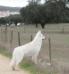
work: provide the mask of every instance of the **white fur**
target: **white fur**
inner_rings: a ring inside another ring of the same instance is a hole
[[[46,39],[45,38],[41,32],[42,31],[38,31],[34,39],[30,42],[24,45],[20,46],[19,46],[15,48],[14,49],[12,56],[11,64],[12,68],[14,65],[14,68],[16,64],[17,66],[22,60],[24,56],[32,56],[32,60],[36,63],[37,63],[37,57],[39,53],[42,43],[42,39]]]

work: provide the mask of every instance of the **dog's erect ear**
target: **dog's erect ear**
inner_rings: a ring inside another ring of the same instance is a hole
[[[40,32],[44,34],[48,34],[46,33],[48,32],[39,30],[37,31]]]

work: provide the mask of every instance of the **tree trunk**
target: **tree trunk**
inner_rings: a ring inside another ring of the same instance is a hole
[[[41,23],[42,30],[43,29],[45,28],[45,23]]]
[[[38,24],[34,24],[36,25],[36,28],[38,28]]]

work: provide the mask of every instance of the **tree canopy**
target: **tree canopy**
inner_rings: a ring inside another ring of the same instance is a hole
[[[24,7],[20,10],[21,15],[22,15],[25,23],[39,24],[41,24],[42,28],[44,28],[45,24],[48,23],[58,23],[65,22],[69,22],[69,15],[68,11],[69,13],[69,8],[67,8],[64,1],[60,0],[59,1],[55,0],[54,2],[50,1],[46,1],[44,4],[40,4],[36,1],[38,0],[30,2],[28,6]]]
[[[14,14],[16,15],[10,15],[8,18],[8,20],[9,24],[14,23],[15,25],[16,27],[18,22],[19,23],[23,22],[23,21],[22,17],[18,14]]]

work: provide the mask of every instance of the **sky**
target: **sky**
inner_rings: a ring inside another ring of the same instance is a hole
[[[28,0],[0,0],[0,5],[13,7],[23,7],[27,5],[28,4]]]
[[[0,5],[13,7],[24,7],[28,4],[28,0],[0,0]],[[42,1],[43,3],[43,0]]]

